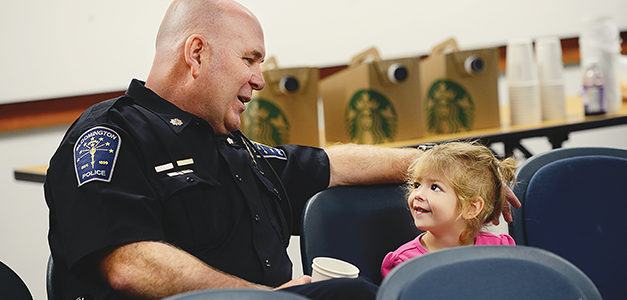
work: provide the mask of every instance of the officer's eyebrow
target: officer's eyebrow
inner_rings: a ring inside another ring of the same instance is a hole
[[[254,60],[259,61],[259,59],[262,64],[265,60],[264,61],[264,56],[261,51],[256,50],[253,50],[246,52],[246,55],[252,57]]]

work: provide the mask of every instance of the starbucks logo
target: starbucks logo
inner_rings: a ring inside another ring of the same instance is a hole
[[[351,142],[362,144],[376,144],[394,140],[397,128],[397,116],[393,106],[385,96],[373,90],[362,89],[356,92],[349,101],[346,111],[346,120],[348,135]]]
[[[425,106],[427,121],[427,127],[429,131],[437,133],[451,133],[458,132],[462,130],[471,130],[474,120],[474,104],[469,94],[462,86],[455,82],[447,80],[436,80],[428,90],[425,101]]]
[[[263,144],[272,145],[278,145],[286,143],[289,139],[289,133],[290,125],[285,115],[279,107],[268,101],[260,98],[254,98],[248,105],[244,113],[244,117],[246,120],[244,128],[243,128],[249,138]]]

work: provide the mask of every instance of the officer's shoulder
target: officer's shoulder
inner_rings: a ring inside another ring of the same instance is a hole
[[[116,106],[119,106],[120,103],[128,100],[126,96],[121,96],[116,98],[105,100],[98,103],[94,104],[85,110],[74,122],[69,130],[73,135],[81,134],[86,130],[90,128],[95,126],[104,124],[109,123],[110,118],[109,116],[112,111],[116,110]]]
[[[81,121],[86,120],[90,118],[93,118],[99,114],[110,109],[117,99],[118,98],[114,98],[114,99],[105,100],[92,105],[82,112],[77,120],[77,121]]]

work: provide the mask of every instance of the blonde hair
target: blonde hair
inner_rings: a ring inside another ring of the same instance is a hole
[[[438,145],[427,151],[420,157],[413,161],[408,170],[407,180],[410,185],[422,174],[436,172],[443,175],[451,184],[457,196],[458,207],[462,212],[469,208],[473,199],[481,196],[484,200],[484,206],[480,213],[472,219],[467,220],[467,229],[460,235],[460,241],[468,242],[473,240],[484,225],[499,217],[501,210],[505,202],[505,191],[503,184],[511,185],[515,179],[516,161],[510,157],[501,161],[493,154],[491,150],[475,141],[476,142],[453,142]]]

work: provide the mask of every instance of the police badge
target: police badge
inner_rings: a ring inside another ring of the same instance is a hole
[[[113,130],[102,126],[98,126],[90,129],[81,135],[78,139],[74,149],[74,165],[79,186],[90,181],[97,180],[106,182],[110,182],[114,168],[121,143],[121,137]]]

